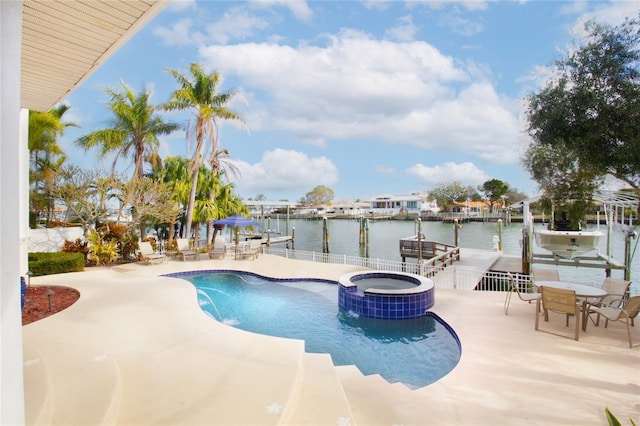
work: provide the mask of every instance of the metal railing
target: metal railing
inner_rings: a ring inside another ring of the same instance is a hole
[[[420,275],[434,279],[437,287],[464,290],[481,290],[500,291],[508,288],[508,278],[505,273],[484,271],[479,269],[451,264],[449,262],[436,265],[425,263],[412,263],[374,258],[370,258],[340,254],[323,253],[312,251],[295,250],[279,247],[272,247],[263,246],[264,253],[275,255],[291,259],[315,262],[358,266],[376,270],[380,270],[396,272],[405,272]],[[528,279],[526,275],[522,275],[523,279]]]
[[[325,263],[351,265],[377,270],[412,273],[433,279],[437,288],[445,288],[470,291],[507,291],[509,287],[509,278],[506,272],[489,271],[462,265],[451,264],[429,265],[425,263],[420,264],[339,254],[322,253],[311,251],[296,250],[273,246],[263,246],[263,252],[291,259]],[[530,275],[517,273],[513,275],[521,291],[526,292],[532,289]],[[640,294],[640,283],[632,282],[628,290],[631,296]]]

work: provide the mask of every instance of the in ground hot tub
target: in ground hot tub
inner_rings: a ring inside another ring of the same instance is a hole
[[[402,319],[413,318],[425,315],[426,311],[434,305],[434,285],[432,280],[418,275],[399,272],[389,272],[376,271],[372,272],[360,272],[345,274],[339,278],[339,304],[342,308],[366,317],[385,319]]]

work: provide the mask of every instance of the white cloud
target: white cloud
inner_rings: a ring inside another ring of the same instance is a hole
[[[414,24],[411,14],[406,16],[400,17],[396,26],[391,28],[386,31],[386,35],[390,38],[400,41],[409,41],[414,40],[415,36],[419,32],[419,27]]]
[[[640,11],[640,2],[636,1],[613,1],[611,2],[587,2],[586,6],[595,6],[590,10],[586,7],[568,10],[565,10],[566,13],[574,13],[579,15],[571,31],[574,36],[580,38],[587,36],[583,25],[589,21],[594,21],[603,24],[615,26],[623,23],[628,18],[633,17],[637,17]]]
[[[475,35],[484,31],[484,26],[481,22],[477,20],[473,20],[463,17],[459,15],[447,15],[440,18],[440,23],[446,26],[456,33],[466,36],[471,36]]]
[[[313,16],[313,12],[305,0],[253,0],[250,2],[253,7],[266,8],[270,8],[274,6],[281,6],[289,9],[296,19],[303,21],[309,21]]]
[[[588,35],[585,30],[585,22],[592,21],[602,24],[610,25],[614,26],[622,24],[627,18],[637,16],[640,12],[640,2],[634,1],[592,2],[586,2],[576,1],[571,3],[567,3],[561,10],[562,13],[569,15],[576,15],[576,20],[568,30],[569,35],[573,37],[570,43],[561,46],[557,46],[557,57],[560,58],[575,50],[578,46],[582,44],[582,40]],[[557,79],[559,74],[556,68],[552,65],[547,65],[543,66],[536,66],[531,73],[526,79],[532,81],[531,85],[527,89],[530,91],[537,91],[551,81]]]
[[[381,12],[387,10],[389,7],[390,3],[394,1],[395,0],[362,0],[361,2],[363,6],[367,9],[371,10],[375,10]]]
[[[242,161],[233,161],[233,164],[240,170],[240,177],[234,182],[239,193],[256,193],[268,191],[272,193],[293,191],[298,192],[306,192],[318,185],[330,186],[338,182],[338,174],[337,167],[326,157],[309,158],[306,154],[296,151],[278,148],[264,153],[260,162],[252,164]]]
[[[210,39],[218,43],[225,44],[232,40],[242,40],[254,35],[255,30],[263,30],[269,26],[268,22],[263,18],[250,14],[245,8],[237,7],[226,11],[222,17],[217,21],[207,26],[207,31],[209,35]]]
[[[491,178],[485,172],[479,169],[471,162],[465,162],[460,164],[448,162],[441,165],[433,166],[426,166],[420,163],[414,165],[406,170],[407,174],[413,175],[420,179],[421,183],[428,185],[436,185],[442,183],[449,183],[456,181],[464,185],[471,185],[475,186],[481,184]]]
[[[442,9],[446,6],[452,6],[456,8],[460,7],[468,11],[485,10],[488,6],[487,1],[479,0],[409,0],[404,3],[409,7],[413,7],[417,5],[424,5],[432,9]]]
[[[173,46],[182,46],[202,41],[203,37],[200,33],[196,32],[191,33],[192,22],[191,19],[184,18],[177,21],[169,27],[160,26],[154,27],[153,32],[154,34],[162,39],[166,45]]]
[[[528,140],[523,134],[519,118],[522,106],[519,102],[499,96],[491,84],[482,79],[483,67],[472,64],[461,64],[442,54],[430,44],[420,41],[397,43],[372,39],[361,32],[347,30],[335,35],[327,35],[325,45],[302,44],[298,47],[250,43],[227,46],[211,45],[200,50],[206,68],[217,68],[223,75],[235,75],[242,83],[242,90],[251,97],[251,109],[242,115],[253,132],[269,130],[291,133],[292,142],[312,143],[321,146],[336,141],[368,138],[392,144],[410,145],[427,150],[452,150],[473,154],[494,163],[512,163],[518,161],[521,148]],[[479,78],[481,82],[468,83],[471,76]]]
[[[175,12],[179,12],[192,9],[197,9],[196,0],[172,0],[166,8]]]

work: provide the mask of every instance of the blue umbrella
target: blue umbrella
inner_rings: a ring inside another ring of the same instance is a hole
[[[215,221],[213,225],[225,225],[237,228],[235,232],[236,242],[236,251],[239,243],[238,234],[238,227],[252,227],[261,226],[258,222],[240,215],[232,215],[232,216]]]
[[[244,227],[259,226],[260,224],[254,220],[244,217],[240,215],[232,215],[234,216],[227,217],[214,222],[214,225],[225,225],[235,227]]]

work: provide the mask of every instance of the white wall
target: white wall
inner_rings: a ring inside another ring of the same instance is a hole
[[[81,227],[62,227],[58,228],[31,229],[29,231],[29,237],[28,252],[56,252],[61,250],[65,240],[74,241],[78,238],[82,238],[84,241],[83,230]]]
[[[25,174],[28,180],[28,156],[25,124],[29,122],[27,112],[20,110],[20,58],[22,15],[22,1],[0,1],[0,94],[0,224],[1,228],[0,251],[0,425],[19,425],[25,423],[24,406],[23,364],[20,282],[19,278],[27,271],[26,249],[28,224],[28,205],[23,205],[28,196],[28,182],[25,183]]]

